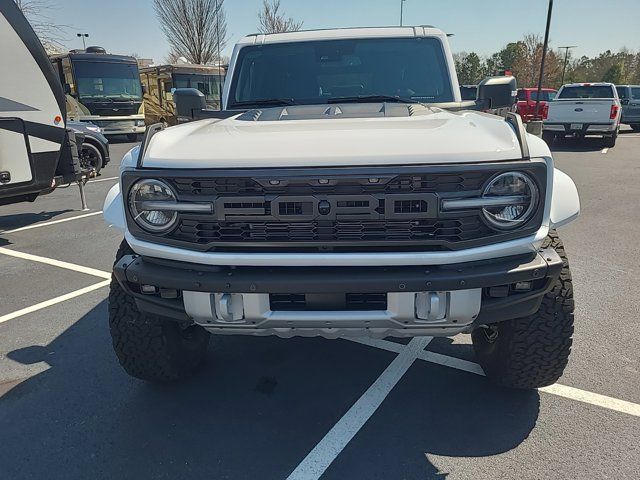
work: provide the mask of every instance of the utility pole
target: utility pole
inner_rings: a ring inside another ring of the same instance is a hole
[[[86,38],[90,37],[89,36],[89,34],[85,33],[77,33],[77,37],[81,37],[82,39],[83,45],[83,49],[87,50],[86,49],[85,37]]]
[[[400,12],[400,26],[403,26],[403,10],[404,2],[407,0],[400,0],[401,5]]]
[[[558,48],[561,49],[565,49],[565,54],[563,70],[562,75],[561,83],[561,87],[564,83],[565,74],[568,61],[568,51],[573,48],[574,48],[578,47],[574,45],[575,46],[562,46]]]
[[[547,18],[545,34],[541,62],[539,79],[537,89],[537,96],[535,108],[534,113],[534,118],[538,120],[542,120],[539,110],[540,99],[545,65],[549,34],[552,14],[553,4],[553,0],[549,0],[549,2]]]

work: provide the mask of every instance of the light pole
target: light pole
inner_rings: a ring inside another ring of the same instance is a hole
[[[400,26],[403,26],[403,10],[404,2],[407,0],[400,0],[401,5],[400,12]]]
[[[83,47],[86,51],[86,47],[85,38],[88,38],[89,36],[89,34],[85,33],[77,33],[77,37],[82,37]]]
[[[545,34],[541,61],[540,72],[537,89],[537,96],[535,108],[534,113],[534,118],[537,120],[541,120],[541,116],[539,110],[540,99],[545,65],[549,34],[552,14],[553,4],[553,0],[549,0]]]
[[[568,51],[573,48],[574,48],[578,47],[574,45],[575,46],[563,46],[558,48],[561,49],[565,49],[565,54],[563,70],[562,74],[561,85],[563,85],[565,76],[566,68],[568,61]]]

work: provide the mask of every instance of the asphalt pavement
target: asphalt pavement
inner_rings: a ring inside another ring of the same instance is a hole
[[[468,336],[446,339],[365,341],[228,337],[214,338],[205,367],[188,381],[168,386],[155,386],[130,378],[121,370],[111,349],[107,318],[107,278],[122,235],[104,224],[100,212],[106,194],[116,181],[119,160],[133,144],[114,142],[111,148],[112,163],[87,188],[88,212],[81,211],[77,187],[61,189],[32,203],[0,208],[0,479],[149,479],[349,479],[640,478],[640,245],[640,134],[626,130],[612,149],[605,150],[595,138],[583,143],[564,141],[553,146],[557,167],[569,174],[580,188],[582,217],[560,231],[571,261],[576,301],[576,328],[571,361],[559,384],[543,391],[509,391],[489,385],[475,362]]]

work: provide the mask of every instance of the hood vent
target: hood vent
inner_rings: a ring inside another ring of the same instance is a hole
[[[379,103],[353,103],[349,104],[329,105],[325,104],[313,105],[300,105],[250,110],[237,117],[237,120],[254,122],[261,121],[279,121],[342,118],[369,118],[392,117],[407,117],[432,113],[429,107],[419,104]]]

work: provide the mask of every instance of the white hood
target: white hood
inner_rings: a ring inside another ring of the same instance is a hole
[[[153,168],[219,168],[345,166],[430,164],[482,162],[521,159],[521,152],[517,138],[511,126],[501,117],[469,111],[454,113],[438,109],[428,109],[428,113],[413,116],[391,117],[342,118],[333,116],[317,119],[261,121],[242,120],[235,117],[220,121],[204,120],[166,129],[153,136],[144,156],[143,166]]]

